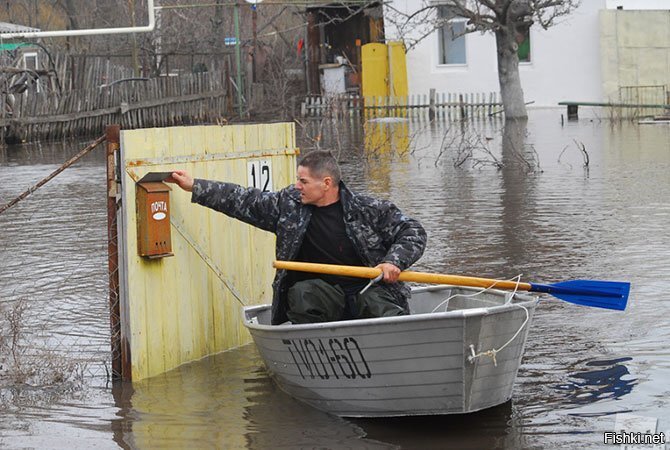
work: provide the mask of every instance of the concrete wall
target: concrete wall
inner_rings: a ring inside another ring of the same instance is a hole
[[[602,78],[605,99],[619,99],[619,87],[624,86],[663,86],[670,87],[670,11],[630,10],[609,10],[600,11]]]
[[[520,64],[520,73],[526,101],[534,101],[533,106],[555,106],[562,100],[598,101],[602,99],[599,25],[598,12],[605,7],[605,0],[589,0],[582,3],[580,7],[554,27],[544,30],[537,26],[531,28],[531,62]],[[438,33],[433,31],[407,54],[407,62],[410,94],[427,94],[431,88],[436,88],[438,92],[499,92],[495,39],[491,33],[473,33],[466,35],[466,64],[462,66],[446,66],[438,64]],[[408,35],[394,27],[392,13],[387,9],[386,25],[388,39],[400,38]],[[406,11],[415,11],[425,3],[421,0],[394,1],[393,7]],[[414,37],[429,30],[415,29],[409,33]]]
[[[620,7],[624,10],[667,10],[670,6],[668,0],[606,0],[606,8],[611,9],[616,9]]]

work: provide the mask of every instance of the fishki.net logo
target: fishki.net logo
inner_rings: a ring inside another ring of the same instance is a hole
[[[632,450],[666,450],[667,433],[657,431],[658,423],[658,418],[643,416],[625,413],[615,415],[615,425],[613,431],[606,431],[604,434],[604,444],[609,445],[618,445],[621,449]]]

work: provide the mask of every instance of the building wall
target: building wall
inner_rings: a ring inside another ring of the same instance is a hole
[[[600,11],[602,73],[604,97],[608,99],[619,100],[619,89],[623,86],[664,86],[670,90],[670,10],[663,11],[641,10],[627,10],[624,6],[624,10],[610,9]],[[647,98],[646,102],[661,102],[668,99]]]
[[[590,0],[585,2],[569,16],[563,18],[559,24],[545,31],[536,25],[531,30],[531,63],[520,63],[520,74],[526,102],[533,102],[532,107],[555,106],[560,100],[601,101],[603,97],[600,61],[599,11],[605,7],[605,0]],[[407,62],[410,94],[427,94],[432,87],[439,92],[467,93],[472,92],[499,92],[495,39],[492,33],[473,33],[466,35],[467,65],[456,67],[438,65],[438,34],[435,30],[407,53]],[[387,39],[402,38],[403,34],[394,25],[395,20],[387,10],[385,21],[387,32]],[[394,2],[393,7],[406,11],[415,11],[425,3],[421,0],[402,0]],[[414,35],[422,32],[414,30]]]
[[[667,10],[670,6],[668,0],[606,0],[606,7],[609,9],[614,9],[621,8],[624,10]]]

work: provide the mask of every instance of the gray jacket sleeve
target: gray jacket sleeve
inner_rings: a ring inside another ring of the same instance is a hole
[[[384,262],[388,262],[393,264],[402,270],[405,270],[413,264],[423,255],[427,241],[427,235],[422,225],[416,220],[404,215],[396,206],[391,203],[387,203],[383,209],[379,218],[383,233],[387,238],[390,244],[387,253],[384,258]]]
[[[277,223],[279,216],[279,200],[280,192],[263,192],[255,188],[246,188],[236,184],[199,179],[194,179],[191,201],[210,208],[269,232],[276,232]]]

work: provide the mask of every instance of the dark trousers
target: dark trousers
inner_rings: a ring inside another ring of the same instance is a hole
[[[348,295],[337,285],[332,285],[320,279],[313,279],[295,283],[288,291],[288,310],[287,315],[290,321],[295,324],[335,321],[346,319],[351,319],[396,316],[407,314],[402,307],[394,303],[392,295],[380,286],[374,285],[362,294]]]

